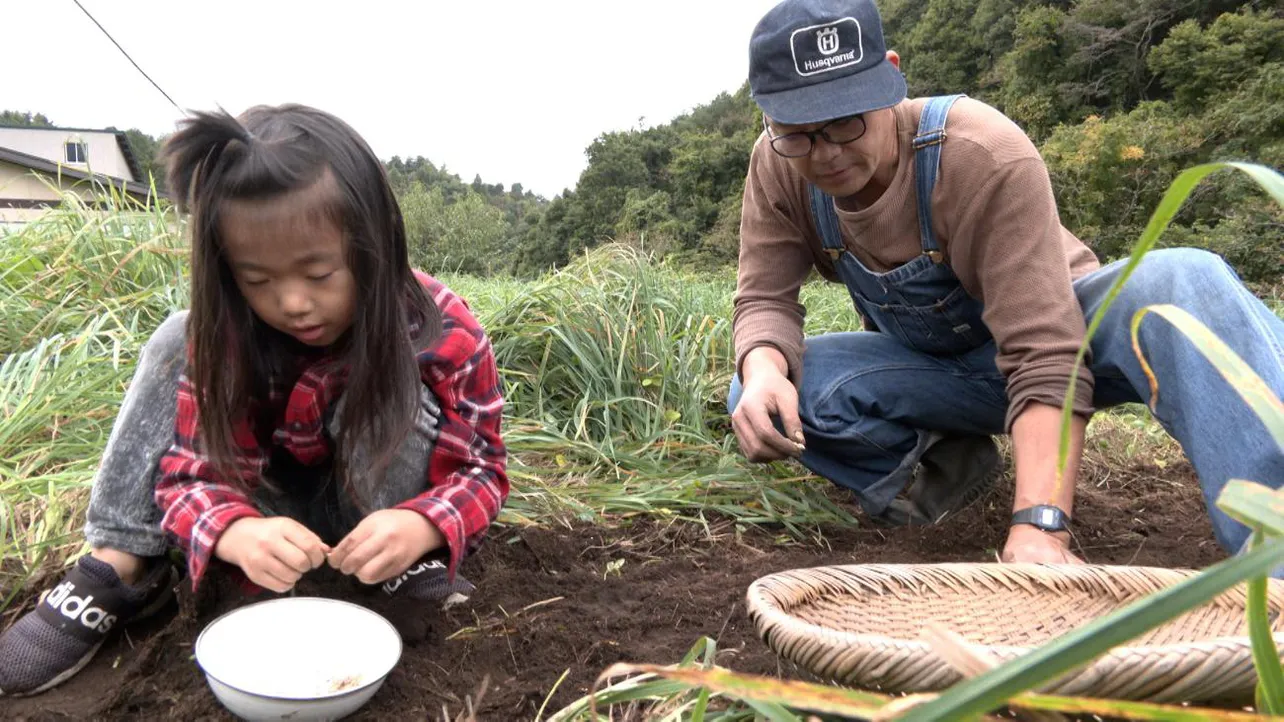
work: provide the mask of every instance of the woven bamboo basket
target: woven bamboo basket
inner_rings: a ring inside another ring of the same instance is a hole
[[[847,686],[897,693],[938,691],[959,682],[963,676],[920,637],[926,622],[935,621],[960,636],[977,655],[1005,662],[1150,593],[1175,583],[1195,572],[1144,567],[992,564],[926,564],[922,565],[848,565],[789,570],[757,579],[747,591],[747,607],[758,634],[773,651],[821,678]],[[1211,602],[1150,631],[1040,689],[1046,693],[1159,702],[1199,702],[1251,698],[1256,681],[1246,623],[1245,585],[1239,585]],[[1268,588],[1268,606],[1277,646],[1284,642],[1284,582],[1272,580]]]

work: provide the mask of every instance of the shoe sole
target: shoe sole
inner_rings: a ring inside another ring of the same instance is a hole
[[[39,687],[21,693],[6,693],[0,690],[0,697],[20,698],[38,695],[59,685],[79,673],[95,656],[109,638],[105,637],[89,648],[75,664]],[[155,600],[124,624],[122,628],[143,621],[157,613],[166,606],[173,597],[173,588],[178,582],[178,571],[171,568],[170,583],[165,586],[166,591],[158,596]]]
[[[442,609],[447,610],[455,606],[468,602],[471,596],[456,592],[449,595],[442,603]]]

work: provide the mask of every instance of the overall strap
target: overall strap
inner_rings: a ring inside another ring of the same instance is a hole
[[[814,185],[808,184],[813,218],[823,247],[832,259],[837,259],[844,248],[839,225],[839,220],[833,205],[832,198]]]
[[[915,179],[919,225],[923,252],[931,258],[934,263],[942,263],[943,256],[933,230],[931,208],[932,193],[936,183],[942,142],[946,139],[945,125],[947,116],[953,103],[964,94],[948,95],[929,98],[922,109],[917,133],[912,142],[915,153]]]

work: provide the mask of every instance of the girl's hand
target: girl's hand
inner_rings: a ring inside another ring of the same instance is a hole
[[[330,549],[317,535],[299,522],[287,517],[258,518],[246,517],[232,522],[219,538],[214,551],[215,557],[239,566],[251,581],[261,587],[280,593],[290,590],[303,574],[322,565]]]
[[[371,513],[356,526],[329,554],[329,565],[345,574],[354,575],[362,582],[368,584],[380,583],[401,573],[426,553],[445,545],[445,539],[438,529],[420,513],[404,509],[386,509]]]

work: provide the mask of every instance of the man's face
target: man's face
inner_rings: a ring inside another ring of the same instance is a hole
[[[769,121],[770,135],[778,137],[793,133],[810,132],[815,134],[810,152],[799,157],[787,158],[793,167],[810,182],[832,197],[844,197],[856,194],[868,184],[881,164],[895,151],[895,120],[891,108],[865,113],[858,117],[800,125],[779,124]],[[833,143],[817,132],[823,127],[830,138],[840,140],[854,136],[863,122],[864,129],[855,140],[844,143]]]

